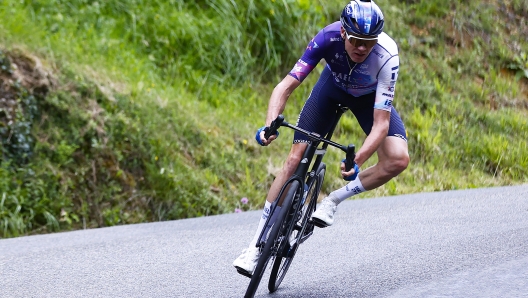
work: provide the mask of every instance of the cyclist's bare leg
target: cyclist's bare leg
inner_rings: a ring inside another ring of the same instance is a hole
[[[332,192],[324,199],[319,207],[312,215],[312,219],[317,226],[322,227],[333,225],[334,220],[334,215],[336,208],[341,202],[350,197],[366,191],[374,189],[384,184],[394,177],[398,175],[405,170],[409,162],[408,147],[406,141],[397,137],[389,136],[384,139],[377,150],[378,160],[377,164],[367,169],[360,172],[357,178],[344,186]]]
[[[296,143],[298,144],[293,144],[289,154],[284,164],[282,169],[272,183],[267,196],[266,200],[271,203],[275,201],[281,189],[284,184],[290,177],[295,171],[299,163],[308,144],[304,143]]]
[[[277,176],[273,181],[267,196],[267,201],[264,207],[263,215],[261,217],[254,236],[252,241],[250,243],[250,247],[254,246],[258,243],[260,239],[259,237],[263,229],[269,229],[274,222],[274,218],[278,215],[277,209],[276,211],[270,220],[266,228],[265,223],[270,211],[270,204],[274,202],[284,184],[295,171],[298,164],[307,146],[307,143],[299,143],[297,144],[293,144],[289,154],[281,170]]]
[[[374,189],[386,183],[406,169],[409,162],[408,147],[406,141],[398,137],[388,136],[382,142],[377,150],[378,160],[378,164],[361,171],[356,179],[350,182],[344,186],[330,193],[328,199],[337,205],[348,198],[366,191]],[[314,217],[320,217],[325,213],[321,210],[321,214],[315,214]]]
[[[400,138],[392,136],[388,136],[383,141],[377,151],[378,158],[378,162],[377,164],[362,171],[358,175],[365,190],[372,190],[386,183],[406,169],[409,163],[408,146],[406,141]]]

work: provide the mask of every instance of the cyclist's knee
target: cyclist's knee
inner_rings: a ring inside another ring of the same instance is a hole
[[[390,163],[389,172],[394,176],[398,175],[399,174],[405,170],[408,166],[410,159],[408,154],[406,153],[407,154],[402,154],[395,157]]]
[[[292,147],[290,152],[284,165],[285,170],[293,171],[296,169],[300,161],[307,146],[307,144],[294,144]]]
[[[390,179],[397,176],[407,168],[408,162],[407,163],[405,159],[393,159],[389,160],[379,161],[377,165],[376,166],[378,175]]]
[[[391,146],[390,149],[384,148],[379,153],[379,163],[386,176],[394,177],[398,175],[402,172],[408,167],[410,160],[409,156],[408,151],[405,146]],[[392,145],[397,145],[396,143]]]

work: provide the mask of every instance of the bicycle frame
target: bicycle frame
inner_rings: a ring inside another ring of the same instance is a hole
[[[348,171],[354,166],[355,150],[355,145],[344,146],[330,140],[341,117],[348,108],[339,105],[329,131],[324,138],[315,133],[307,131],[284,121],[284,117],[280,115],[264,130],[266,139],[277,132],[278,127],[285,126],[308,136],[310,140],[295,171],[282,187],[276,199],[272,204],[270,212],[265,224],[267,228],[272,216],[277,218],[269,232],[270,239],[261,240],[268,229],[263,229],[259,236],[260,241],[256,245],[262,252],[252,276],[239,270],[240,273],[251,278],[245,297],[253,297],[269,261],[273,258],[273,267],[268,288],[272,293],[276,290],[282,281],[300,244],[312,235],[314,223],[309,220],[309,216],[315,209],[318,194],[325,175],[323,171],[325,166],[322,160],[329,145],[342,150],[346,153],[345,166]],[[298,231],[295,241],[290,243],[290,236],[294,229]],[[302,211],[305,205],[304,197],[309,195],[311,196],[304,213]],[[280,213],[276,210],[278,205],[282,206]],[[313,184],[317,187],[313,193]],[[308,189],[305,195],[304,188]],[[298,220],[303,221],[299,225]],[[320,143],[324,144],[319,148]],[[322,179],[318,181],[313,179]]]
[[[280,204],[284,194],[292,182],[296,180],[299,181],[299,187],[298,194],[302,194],[305,183],[308,184],[308,179],[312,179],[315,175],[315,173],[322,161],[328,147],[330,145],[339,149],[346,153],[346,169],[349,170],[353,167],[353,163],[355,156],[355,146],[351,144],[346,147],[330,140],[341,117],[349,108],[338,105],[336,111],[336,115],[329,131],[324,138],[315,133],[307,131],[285,121],[283,116],[279,115],[272,123],[269,130],[265,134],[266,138],[275,133],[280,126],[284,126],[307,135],[311,140],[306,149],[295,172],[286,182],[282,187],[276,200],[279,200],[270,211],[271,215],[275,210],[276,206]],[[312,166],[310,171],[310,167],[314,156],[317,156]],[[264,231],[263,229],[259,239],[262,239]],[[271,216],[269,216],[265,226],[267,226]],[[318,148],[321,142],[323,147]],[[296,207],[301,208],[300,203]]]

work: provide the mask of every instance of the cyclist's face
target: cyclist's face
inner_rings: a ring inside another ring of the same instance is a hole
[[[345,49],[352,61],[359,63],[363,62],[368,56],[370,52],[374,46],[377,42],[377,40],[374,40],[370,37],[357,36],[360,38],[358,39],[350,35],[345,31],[343,27],[341,27],[341,34],[345,42]]]

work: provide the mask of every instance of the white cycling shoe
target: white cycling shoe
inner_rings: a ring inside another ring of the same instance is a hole
[[[311,219],[314,225],[321,228],[325,227],[330,226],[334,223],[334,215],[337,209],[337,204],[329,197],[325,197],[322,201],[313,214],[312,213]]]
[[[258,247],[250,247],[243,250],[241,255],[233,262],[233,265],[237,270],[240,273],[247,276],[251,276],[256,268],[260,255],[260,251]]]

